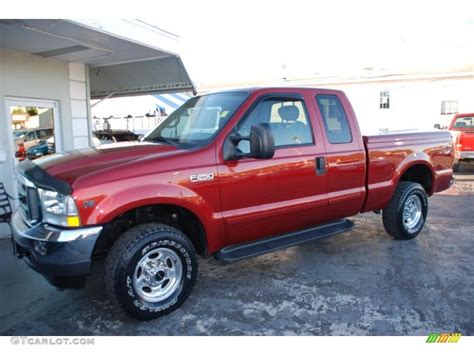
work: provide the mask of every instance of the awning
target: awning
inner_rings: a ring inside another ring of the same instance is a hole
[[[141,95],[150,93],[191,92],[195,91],[193,85],[180,58],[173,56],[145,61],[90,68],[90,75],[91,98],[96,99],[111,96],[117,97],[122,96]]]
[[[194,93],[194,87],[181,59],[178,52],[178,36],[139,20],[53,20],[43,19],[39,20],[29,19],[16,20],[0,19],[0,47],[9,48],[39,56],[71,62],[85,63],[89,66],[90,94],[93,99],[115,96],[125,96],[189,91]]]
[[[166,112],[166,114],[169,114],[184,104],[191,96],[185,93],[173,93],[175,94],[170,94],[154,95],[154,99],[156,100],[156,106]]]
[[[127,96],[119,97],[112,96],[111,98],[97,102],[92,101],[92,108],[91,106],[92,117],[101,118],[115,117],[122,118],[130,116],[135,117],[142,117],[148,114],[153,115],[155,111],[160,110],[161,114],[165,113],[168,115],[187,101],[191,97],[191,93],[173,93],[171,94],[149,95],[143,95],[131,97]]]

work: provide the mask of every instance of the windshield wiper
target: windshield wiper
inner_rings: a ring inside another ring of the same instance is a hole
[[[176,146],[180,144],[177,142],[179,141],[168,138],[167,138],[160,136],[156,137],[143,139],[145,140],[143,141],[161,142],[167,143],[167,144]]]

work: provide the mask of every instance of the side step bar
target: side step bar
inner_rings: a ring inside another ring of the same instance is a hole
[[[347,219],[342,219],[330,223],[322,224],[312,228],[300,231],[273,237],[227,246],[215,254],[216,259],[228,262],[233,262],[282,249],[323,238],[351,230],[354,228],[354,223]]]

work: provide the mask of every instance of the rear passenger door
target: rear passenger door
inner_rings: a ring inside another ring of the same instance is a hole
[[[223,161],[221,156],[218,166],[222,205],[229,243],[237,243],[282,234],[316,225],[324,218],[324,210],[327,204],[326,188],[327,184],[327,176],[323,170],[318,171],[316,164],[316,157],[324,158],[325,152],[320,130],[315,130],[310,114],[303,96],[298,94],[262,95],[242,118],[235,128],[241,135],[248,136],[252,125],[263,122],[270,123],[275,141],[275,153],[272,159],[261,159],[245,158],[234,161]],[[249,152],[250,147],[247,141],[241,141],[238,148],[243,152]]]
[[[346,217],[357,214],[361,210],[365,197],[365,186],[366,170],[365,152],[360,131],[352,108],[347,98],[342,92],[325,90],[325,92],[317,95],[313,99],[316,105],[319,117],[323,127],[326,147],[328,174],[328,218],[335,219]]]

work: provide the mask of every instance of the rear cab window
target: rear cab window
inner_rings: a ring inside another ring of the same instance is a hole
[[[453,128],[458,129],[474,129],[474,117],[466,116],[461,116],[456,119],[454,123]]]
[[[352,142],[352,132],[345,112],[342,103],[337,95],[317,95],[316,98],[318,107],[322,117],[328,141],[332,144],[343,144]]]

